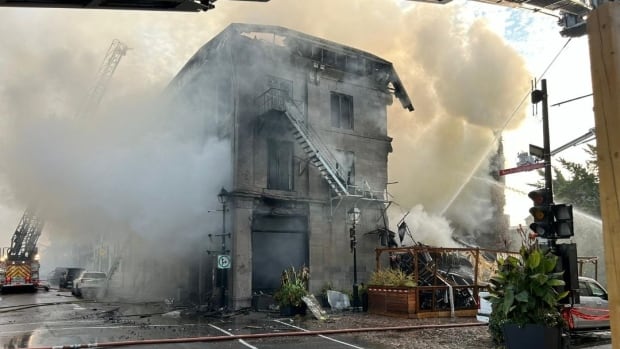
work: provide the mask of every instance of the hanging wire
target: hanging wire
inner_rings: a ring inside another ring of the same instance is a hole
[[[517,106],[513,111],[510,116],[502,126],[499,133],[497,132],[493,142],[495,142],[498,140],[499,136],[518,112],[523,104],[527,99],[531,92],[527,92],[523,97]],[[569,38],[547,66],[540,76],[536,81],[542,80],[545,75],[554,63],[570,42],[571,42],[572,38]]]

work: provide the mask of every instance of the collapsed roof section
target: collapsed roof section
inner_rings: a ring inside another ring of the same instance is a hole
[[[279,26],[235,23],[230,25],[221,33],[201,48],[188,62],[175,79],[176,80],[189,71],[197,68],[209,60],[212,54],[217,51],[231,39],[240,36],[263,41],[267,44],[288,50],[290,54],[306,58],[316,69],[328,71],[337,72],[341,75],[347,75],[355,77],[365,77],[373,79],[377,86],[393,93],[395,97],[399,99],[403,107],[411,111],[415,109],[399,77],[391,63],[379,57],[357,49],[333,42],[308,35],[303,33]]]
[[[234,23],[230,25],[229,29],[237,34],[259,39],[268,39],[272,44],[288,48],[292,54],[307,58],[318,64],[318,69],[329,69],[360,76],[371,76],[383,87],[390,89],[400,101],[403,107],[410,111],[414,110],[412,103],[399,77],[391,63],[379,57],[360,50],[283,27],[278,26]]]

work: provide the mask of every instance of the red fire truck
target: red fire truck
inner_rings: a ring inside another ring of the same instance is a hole
[[[40,267],[36,244],[43,227],[43,221],[37,217],[32,209],[27,209],[22,217],[18,226],[12,238],[10,247],[2,249],[0,257],[0,290],[4,291],[10,288],[20,288],[36,290],[39,285],[39,269]]]

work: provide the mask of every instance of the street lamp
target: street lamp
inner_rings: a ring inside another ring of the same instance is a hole
[[[358,309],[359,305],[359,297],[357,279],[357,269],[356,246],[356,225],[359,221],[361,213],[357,207],[352,207],[347,213],[350,223],[351,221],[352,226],[350,229],[350,247],[353,254],[353,307]]]
[[[222,219],[221,247],[221,251],[222,255],[227,255],[226,244],[226,209],[227,211],[226,205],[228,200],[229,192],[222,187],[218,195],[217,194],[218,200],[222,205],[223,221]],[[221,303],[222,307],[226,307],[226,298],[227,276],[227,269],[219,269],[220,273],[221,288]]]

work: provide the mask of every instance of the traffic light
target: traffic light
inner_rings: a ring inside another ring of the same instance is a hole
[[[553,212],[552,196],[551,191],[545,188],[532,191],[527,195],[533,200],[534,206],[530,208],[529,212],[534,217],[534,221],[529,227],[539,236],[543,238],[555,238],[554,211]]]
[[[555,232],[558,238],[569,238],[574,235],[573,224],[573,218],[572,205],[562,204],[553,205],[553,213],[555,220]]]

